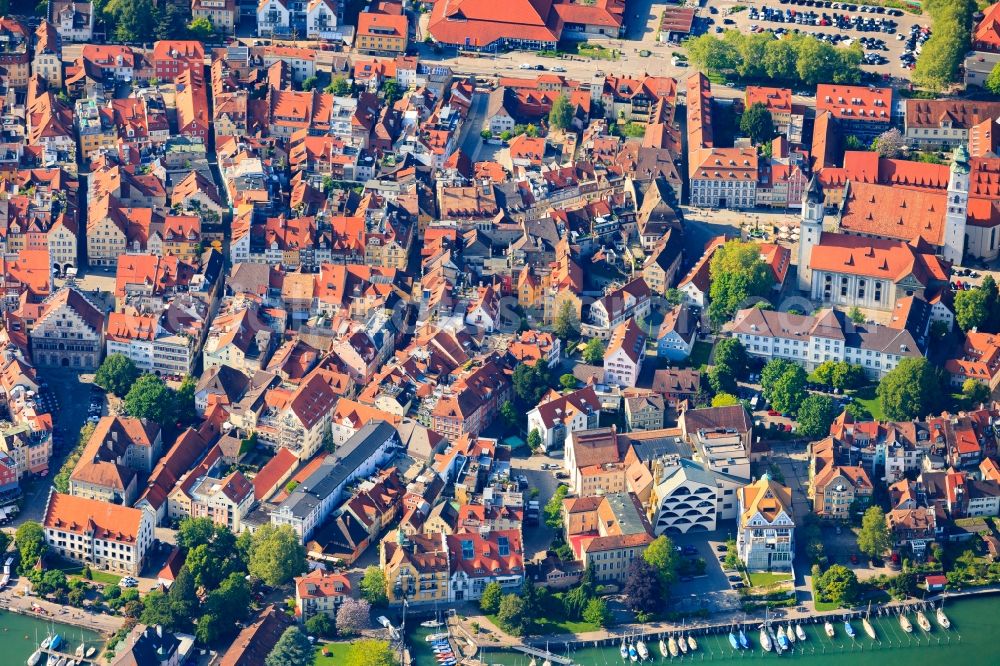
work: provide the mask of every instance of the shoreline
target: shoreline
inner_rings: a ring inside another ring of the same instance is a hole
[[[10,598],[4,594],[0,599],[0,610],[46,622],[50,622],[78,628],[82,628],[96,633],[102,637],[105,641],[126,623],[123,618],[113,616],[88,614],[76,608],[65,607],[42,600],[22,598],[22,603],[12,603]],[[32,608],[33,603],[46,612],[40,613]]]
[[[490,623],[491,634],[502,637],[497,641],[487,641],[478,636],[474,639],[477,655],[484,651],[512,650],[518,647],[544,648],[548,644],[570,647],[605,647],[617,645],[623,635],[632,635],[662,638],[681,631],[696,636],[725,633],[735,626],[754,630],[764,619],[764,613],[745,614],[731,613],[680,623],[658,622],[643,624],[625,624],[617,626],[611,631],[606,630],[584,634],[558,634],[529,637],[522,639],[506,635]],[[904,609],[912,613],[921,608],[935,607],[949,600],[1000,594],[1000,585],[992,585],[951,592],[944,592],[922,599],[910,599],[879,604],[878,608],[892,611]],[[866,609],[840,609],[822,612],[800,612],[791,607],[779,616],[782,622],[794,621],[814,624],[822,622],[827,618],[859,618],[867,613]],[[471,636],[462,622],[458,624],[467,641]],[[476,618],[482,624],[482,618]]]

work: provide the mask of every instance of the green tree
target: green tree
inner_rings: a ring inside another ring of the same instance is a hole
[[[988,385],[975,379],[969,378],[964,381],[962,387],[962,393],[966,406],[970,408],[974,408],[988,401],[990,396],[990,390]]]
[[[773,138],[775,133],[773,118],[766,105],[760,102],[756,102],[743,112],[740,122],[740,130],[749,137],[753,145],[759,145]]]
[[[351,94],[352,91],[351,86],[346,77],[342,75],[338,75],[333,77],[330,84],[325,88],[325,92],[338,96],[345,96]]]
[[[318,79],[315,75],[303,79],[301,86],[301,90],[306,91],[310,91],[315,90],[317,86]]]
[[[996,282],[991,274],[987,274],[978,288],[986,294],[988,316],[983,325],[983,331],[991,333],[1000,332],[1000,295]]]
[[[560,484],[544,508],[545,520],[546,525],[552,529],[559,530],[562,528],[563,518],[562,514],[563,510],[563,500],[567,497],[569,489],[565,484]]]
[[[798,430],[800,434],[811,439],[816,439],[826,436],[829,432],[830,426],[838,414],[836,405],[830,397],[822,395],[809,395],[800,404],[797,415],[798,425]]]
[[[119,397],[125,396],[140,374],[132,360],[123,354],[117,353],[109,355],[105,358],[94,377],[94,383],[109,392]]]
[[[841,605],[850,605],[858,596],[858,582],[855,573],[844,565],[833,565],[821,574],[817,581],[817,588],[823,600]]]
[[[552,128],[563,130],[568,130],[572,127],[572,123],[574,116],[574,109],[567,95],[564,93],[558,96],[553,102],[549,115],[549,123]]]
[[[204,606],[208,613],[224,619],[220,628],[220,635],[226,635],[235,633],[235,622],[243,620],[248,616],[250,611],[251,591],[245,575],[241,572],[232,572],[222,582],[217,589],[211,591],[205,598]]]
[[[186,39],[188,35],[188,24],[191,20],[191,7],[190,3],[166,2],[164,6],[164,10],[156,25],[154,34],[158,40]]]
[[[494,581],[489,583],[484,589],[479,602],[480,608],[484,614],[490,615],[498,613],[504,592],[502,587],[499,583]]]
[[[333,621],[330,616],[322,612],[318,612],[310,617],[305,621],[304,626],[306,631],[309,635],[324,638],[331,638],[335,636],[335,626]]]
[[[533,364],[523,363],[517,365],[513,374],[513,387],[515,395],[523,404],[534,407],[548,390],[550,382],[550,370],[543,359],[538,359]]]
[[[583,612],[583,619],[592,624],[602,627],[606,627],[610,626],[613,620],[613,616],[604,600],[600,598],[594,598],[589,600]]]
[[[173,626],[179,631],[188,631],[199,607],[200,601],[197,595],[195,580],[186,564],[178,572],[174,582],[170,587],[167,594],[170,604],[170,610],[173,621]]]
[[[208,613],[205,613],[198,618],[194,634],[197,641],[203,644],[210,644],[219,639],[224,624],[221,618]]]
[[[785,413],[796,411],[807,395],[805,388],[807,381],[807,375],[802,367],[784,359],[771,359],[761,373],[761,383],[765,397],[771,402],[775,410]]]
[[[831,378],[832,385],[839,390],[846,390],[859,388],[868,382],[867,374],[862,366],[843,361],[844,362],[838,362],[834,368]]]
[[[130,416],[147,419],[165,427],[169,424],[173,411],[173,396],[171,391],[160,378],[152,374],[143,374],[134,383],[124,397],[124,408]]]
[[[1000,94],[1000,62],[994,66],[984,83],[985,88],[995,94]]]
[[[940,90],[959,80],[960,67],[965,55],[970,50],[970,38],[971,18],[976,9],[974,0],[940,0],[924,3],[924,7],[933,19],[934,31],[931,37],[923,46],[912,74],[912,80],[916,85],[934,90]]]
[[[718,393],[712,398],[711,405],[713,407],[719,407],[730,406],[740,404],[740,400],[735,396],[729,393],[721,392],[723,393]]]
[[[774,282],[773,273],[761,258],[758,244],[732,240],[722,246],[715,252],[710,265],[710,279],[711,277],[709,316],[714,326],[719,326],[726,321],[730,320],[740,307],[747,307],[748,299],[766,295],[770,290]]]
[[[305,550],[295,531],[288,525],[275,526],[265,525],[255,531],[249,556],[248,567],[249,573],[259,578],[269,585],[274,586],[283,585],[306,570]]]
[[[388,642],[374,639],[363,639],[352,642],[345,659],[345,666],[398,666],[398,660]]]
[[[881,557],[892,546],[892,538],[886,523],[885,513],[879,506],[873,505],[865,511],[857,538],[857,544],[860,551],[872,558]]]
[[[528,446],[531,451],[536,451],[541,448],[542,443],[542,439],[540,434],[538,430],[533,428],[528,434],[527,443]]]
[[[169,631],[174,629],[174,618],[171,604],[167,595],[160,590],[155,589],[146,595],[143,605],[143,611],[140,616],[140,620],[143,624],[152,625],[161,625]]]
[[[574,375],[568,373],[560,376],[559,382],[563,389],[570,391],[575,389],[578,384],[578,381]]]
[[[312,666],[314,659],[313,648],[307,637],[298,627],[294,625],[286,629],[264,661],[265,666]]]
[[[116,24],[115,35],[118,41],[127,42],[141,42],[147,40],[149,36],[154,34],[154,30],[158,20],[155,6],[151,0],[118,0],[113,4],[109,3],[107,8],[116,7],[114,12]]]
[[[200,517],[202,518],[184,518],[178,526],[176,538],[177,544],[186,549],[191,549],[199,545],[211,543],[215,537],[217,527],[210,518]]]
[[[365,573],[360,583],[361,593],[362,597],[368,601],[372,606],[382,606],[388,604],[387,589],[387,583],[385,575],[381,568],[373,565],[366,568]]]
[[[593,365],[602,365],[605,352],[605,346],[603,341],[599,338],[591,338],[586,344],[583,354],[583,360],[587,363]]]
[[[193,426],[199,422],[199,418],[196,410],[195,401],[196,382],[194,378],[186,375],[181,384],[172,396],[172,423],[179,423],[181,427]]]
[[[511,400],[506,400],[501,406],[500,411],[500,415],[508,428],[515,428],[520,420],[520,416]]]
[[[47,551],[47,547],[42,526],[37,521],[27,521],[18,527],[15,533],[15,545],[18,550],[20,558],[19,568],[22,573],[29,571],[37,564],[39,558]]]
[[[673,542],[666,535],[660,535],[649,544],[643,554],[644,561],[652,567],[660,582],[661,593],[666,597],[670,586],[675,580],[679,563]]]
[[[693,66],[704,72],[724,72],[734,70],[738,61],[738,54],[720,40],[713,35],[707,33],[696,38],[688,40],[686,44],[689,59]]]
[[[188,31],[192,39],[203,41],[207,41],[211,39],[215,33],[215,29],[211,21],[205,17],[199,17],[193,19],[188,25]]]
[[[975,328],[979,330],[989,320],[990,314],[988,307],[989,295],[984,289],[976,288],[969,290],[957,291],[954,296],[954,306],[956,323],[964,333]]]
[[[855,306],[850,310],[849,315],[850,319],[856,324],[863,324],[866,320],[865,316],[859,307]]]
[[[902,421],[921,417],[933,412],[937,404],[937,397],[941,392],[941,382],[935,369],[925,357],[915,358],[903,358],[899,364],[882,378],[876,390],[883,411],[891,420]]]
[[[385,105],[390,105],[403,96],[398,82],[395,78],[391,78],[384,81],[381,89],[384,99]]]
[[[746,375],[747,359],[745,348],[736,338],[724,338],[718,341],[714,349],[713,364],[709,371],[708,378],[709,384],[714,392],[735,393],[737,386],[737,380]]]
[[[564,342],[570,339],[578,337],[580,326],[579,319],[575,310],[572,304],[569,300],[564,300],[561,305],[554,322],[553,328],[554,334]]]
[[[522,634],[526,623],[525,610],[525,603],[522,598],[514,594],[505,594],[501,600],[496,616],[497,622],[504,631],[514,636],[518,636]]]

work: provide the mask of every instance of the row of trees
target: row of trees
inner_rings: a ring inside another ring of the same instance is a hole
[[[93,10],[100,29],[106,33],[108,38],[121,42],[147,42],[152,40],[185,39],[207,40],[216,32],[212,22],[203,17],[193,20],[190,3],[178,2],[165,2],[158,6],[153,0],[94,0]]]
[[[745,80],[769,80],[771,85],[782,83],[792,86],[803,84],[813,86],[819,83],[857,83],[861,77],[862,47],[856,43],[848,48],[838,48],[808,35],[785,35],[780,41],[772,33],[744,34],[735,30],[728,30],[720,37],[707,33],[687,42],[689,58],[693,65],[706,73],[734,74]]]
[[[919,86],[935,90],[939,90],[959,81],[959,71],[965,55],[969,51],[972,22],[972,17],[976,10],[975,0],[924,0],[923,7],[933,19],[933,35],[923,46],[912,75],[913,82]]]

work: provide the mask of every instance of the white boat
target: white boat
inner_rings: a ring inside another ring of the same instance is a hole
[[[431,628],[439,628],[444,626],[444,623],[436,620],[429,620],[420,623],[420,627]]]
[[[52,640],[52,636],[50,635],[44,639],[40,645],[41,649],[47,649],[49,646]]]
[[[698,646],[697,642],[693,636],[689,635],[687,638],[688,647],[692,652],[697,650]]]
[[[81,643],[76,649],[74,655],[79,658],[84,656],[85,647],[84,643]]]
[[[762,647],[765,651],[769,652],[773,650],[773,643],[765,628],[761,627],[759,635],[759,640]]]
[[[826,634],[832,639],[835,635],[835,630],[833,625],[830,621],[826,621],[824,625],[824,629]]]
[[[904,632],[908,633],[912,633],[913,629],[912,624],[908,618],[905,613],[901,613],[899,617],[899,622]]]
[[[794,626],[796,636],[799,641],[806,641],[807,636],[804,630],[800,624]]]
[[[790,648],[790,643],[786,635],[784,627],[779,626],[776,636],[776,640],[781,652]]]
[[[677,642],[675,638],[671,636],[668,641],[668,649],[671,657],[676,657],[679,653]]]
[[[677,641],[679,649],[682,654],[687,654],[688,648],[686,638],[682,635]]]
[[[659,642],[659,649],[663,657],[665,658],[669,657],[669,653],[667,645],[664,640],[660,639]]]
[[[790,622],[785,631],[785,635],[790,643],[794,643],[796,639],[792,624]]]
[[[37,666],[44,654],[40,648],[39,648],[28,658],[27,662],[27,666]]]
[[[945,629],[949,629],[951,625],[949,618],[945,614],[942,608],[938,608],[936,612],[936,619],[938,623],[941,627]]]
[[[874,627],[869,620],[868,617],[863,617],[862,622],[863,628],[865,632],[872,640],[876,640],[877,636]]]
[[[636,644],[637,651],[640,659],[644,661],[649,658],[649,652],[647,646],[643,640],[639,639]]]
[[[543,666],[552,666],[552,662],[550,660],[546,659],[543,663]]]
[[[621,658],[627,661],[629,657],[629,653],[628,649],[624,640],[623,639],[620,649]],[[662,645],[662,640],[661,643]]]
[[[530,660],[529,665],[530,666],[537,666],[537,661],[534,657]]]
[[[926,632],[931,632],[932,628],[931,623],[922,610],[917,612],[917,622],[921,629]]]
[[[449,634],[445,633],[438,633],[427,636],[425,640],[428,642],[441,641],[445,641],[449,638]]]

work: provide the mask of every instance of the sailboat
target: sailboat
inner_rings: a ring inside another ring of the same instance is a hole
[[[744,649],[750,649],[750,641],[744,631],[742,626],[739,631],[739,638],[740,646]]]
[[[97,647],[92,646],[86,649],[85,657],[89,659],[95,655],[97,651]]]
[[[777,633],[777,642],[781,650],[788,650],[790,647],[790,643],[786,635],[784,627],[779,626]]]
[[[41,660],[44,654],[41,648],[39,648],[28,658],[27,662],[27,666],[37,666]]]
[[[798,641],[804,641],[808,638],[804,630],[800,624],[796,624],[795,627],[795,631]]]
[[[865,632],[872,640],[876,640],[877,636],[874,628],[869,619],[870,615],[871,607],[871,602],[869,602],[869,606],[867,614],[862,618],[862,622],[863,628]]]
[[[912,624],[906,615],[905,612],[901,612],[899,616],[899,622],[904,632],[908,633],[912,633],[913,629]]]
[[[785,634],[790,643],[794,643],[796,639],[792,624],[789,623],[785,632]]]
[[[649,658],[649,652],[647,647],[645,643],[641,638],[637,642],[637,651],[640,659],[644,661]]]
[[[951,625],[949,618],[945,614],[942,607],[938,608],[936,612],[936,619],[938,623],[941,627],[945,629],[949,629]]]
[[[687,642],[684,636],[682,634],[677,641],[679,649],[680,649],[681,653],[686,654],[688,650]]]
[[[634,662],[638,662],[638,653],[634,644],[629,644],[628,649],[629,657],[630,661]]]
[[[740,650],[740,645],[736,636],[731,629],[728,636],[729,642],[731,646],[734,650]]]
[[[932,631],[932,627],[930,622],[922,610],[917,611],[917,622],[919,627],[924,631],[928,633]]]
[[[420,627],[431,628],[439,628],[444,626],[443,622],[436,620],[429,620],[420,623]]]
[[[629,657],[629,651],[624,638],[623,639],[620,649],[621,658],[627,661]]]
[[[773,650],[773,644],[771,639],[767,631],[763,625],[760,627],[759,638],[762,647],[765,651],[769,652]]]
[[[851,624],[849,619],[844,621],[844,628],[849,638],[854,639],[856,634]]]
[[[693,652],[698,649],[698,645],[696,639],[691,635],[687,635],[687,641],[689,649]]]
[[[666,642],[661,638],[659,641],[659,649],[663,657],[665,658],[669,657],[669,651]]]
[[[825,632],[829,638],[834,638],[835,634],[835,630],[833,625],[828,619],[824,625]]]
[[[671,635],[668,640],[668,649],[671,657],[674,657],[678,656],[679,652],[676,639]]]

